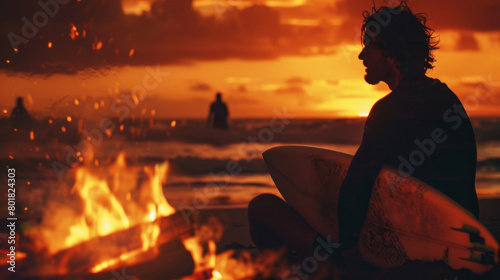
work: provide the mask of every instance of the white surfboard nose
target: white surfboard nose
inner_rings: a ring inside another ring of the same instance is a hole
[[[264,152],[262,155],[267,168],[274,181],[285,179],[293,183],[299,183],[304,180],[303,176],[304,172],[310,171],[303,169],[309,165],[305,164],[309,161],[308,157],[312,154],[310,153],[315,150],[315,148],[304,146],[294,146],[290,145],[288,146],[282,146],[274,147]]]
[[[277,186],[282,185],[290,185],[297,189],[308,189],[328,177],[332,167],[326,163],[329,158],[334,158],[337,163],[349,166],[352,156],[336,152],[315,147],[307,146],[290,145],[288,146],[280,146],[269,149],[263,153],[263,158],[269,173]]]
[[[265,151],[262,155],[265,162],[274,166],[280,165],[284,162],[288,161],[293,160],[294,156],[291,152],[290,146],[277,146],[279,147],[274,147]]]
[[[295,153],[292,151],[294,150],[289,148],[292,146],[277,146],[279,147],[274,147],[264,152],[262,155],[267,168],[273,180],[281,180],[290,176],[290,170],[297,166]],[[281,173],[285,171],[286,174]]]
[[[304,160],[307,153],[302,154],[305,149],[306,153],[309,150],[308,147],[302,146],[291,146],[282,146],[274,147],[264,152],[262,155],[267,168],[274,179],[275,172],[281,173],[282,176],[288,177],[291,179],[296,179],[295,176],[302,172],[297,169],[302,169],[302,164]]]

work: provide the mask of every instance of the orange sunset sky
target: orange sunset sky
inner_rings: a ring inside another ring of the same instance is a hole
[[[221,91],[233,118],[249,118],[272,117],[274,108],[305,118],[356,117],[366,115],[375,101],[390,91],[385,84],[370,86],[363,81],[364,67],[357,57],[361,49],[360,32],[363,11],[372,9],[372,0],[232,0],[63,0],[50,16],[34,18],[37,12],[44,11],[35,1],[1,1],[0,16],[3,20],[0,29],[0,76],[1,86],[0,114],[9,117],[17,96],[24,96],[27,110],[40,117],[82,116],[92,118],[111,115],[110,103],[124,95],[130,96],[132,88],[142,84],[153,68],[166,73],[137,105],[132,114],[165,118],[205,118],[216,91]],[[442,80],[459,96],[471,116],[500,116],[500,20],[500,0],[461,1],[414,0],[408,2],[415,12],[427,12],[429,25],[441,39],[440,49],[435,52],[435,69],[428,72],[429,76]],[[38,20],[36,31],[23,29],[23,17],[31,23]],[[384,1],[375,1],[378,7]]]

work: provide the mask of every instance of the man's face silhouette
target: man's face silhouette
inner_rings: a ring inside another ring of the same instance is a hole
[[[365,81],[370,84],[374,85],[379,83],[381,81],[387,82],[393,74],[393,60],[384,55],[383,51],[373,42],[367,44],[363,49],[359,55],[358,58],[363,61],[363,64],[366,68]]]

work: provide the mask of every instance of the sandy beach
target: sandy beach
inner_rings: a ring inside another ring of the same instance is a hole
[[[120,174],[135,174],[135,179],[126,181],[136,181],[138,185],[149,176],[143,171],[144,167],[168,161],[169,169],[166,184],[162,185],[165,196],[170,204],[178,210],[184,205],[202,205],[198,219],[201,223],[210,221],[216,229],[217,253],[222,254],[233,248],[238,253],[251,255],[255,259],[264,255],[254,245],[249,235],[247,216],[247,205],[251,198],[263,193],[278,192],[267,170],[261,155],[264,151],[275,146],[305,141],[302,137],[314,138],[325,133],[330,137],[334,137],[339,130],[347,127],[354,131],[359,130],[360,120],[334,120],[330,122],[318,121],[310,121],[316,125],[311,127],[309,120],[297,121],[294,129],[287,130],[285,134],[278,136],[289,141],[256,145],[252,143],[240,144],[241,136],[257,135],[260,128],[258,121],[242,121],[240,130],[228,132],[223,145],[213,145],[208,143],[193,141],[207,131],[200,128],[201,124],[183,127],[179,125],[174,136],[189,140],[185,142],[171,141],[120,142],[112,140],[103,143],[94,158],[94,165],[81,165],[100,178],[110,178],[116,171],[113,166],[120,153],[124,151],[127,165]],[[47,209],[56,209],[60,211],[61,207],[78,206],[78,201],[82,202],[87,200],[78,198],[76,193],[69,197],[73,203],[67,203],[67,194],[74,188],[76,168],[70,172],[65,173],[63,183],[57,180],[51,165],[55,160],[65,163],[62,159],[68,154],[64,152],[65,144],[41,143],[38,153],[32,142],[19,142],[5,143],[4,148],[15,151],[13,158],[0,159],[3,166],[11,165],[17,168],[16,184],[19,188],[18,199],[20,212],[18,218],[28,225],[39,224],[48,213],[57,213]],[[492,155],[500,155],[497,145],[490,143],[478,145],[479,157],[477,191],[480,196],[480,220],[486,226],[496,239],[500,241],[500,199],[498,195],[498,182],[495,178],[500,174],[497,162],[484,159]],[[343,279],[455,279],[443,273],[435,278],[428,277],[437,271],[447,271],[443,264],[409,262],[409,264],[398,269],[384,271],[366,267],[343,270]],[[317,144],[308,138],[307,144],[353,154],[357,147],[354,143],[339,141],[344,144]],[[227,172],[228,161],[242,168],[240,174],[229,176]],[[487,274],[480,279],[500,279],[498,275],[500,268],[496,267],[496,271]],[[479,279],[474,275],[461,272],[459,279]],[[293,276],[289,278],[273,275],[282,280],[304,280]],[[169,268],[165,267],[165,275],[172,278]],[[48,208],[48,202],[57,203],[57,207]],[[222,187],[212,190],[214,182]],[[103,274],[104,279],[110,279],[110,274]],[[256,125],[247,129],[248,123]],[[489,195],[498,198],[484,198]],[[216,217],[216,223],[210,217]],[[183,254],[187,251],[179,249]],[[5,211],[2,217],[7,217]]]
[[[200,214],[199,219],[204,220],[211,216],[217,217],[224,227],[224,232],[220,240],[217,244],[218,252],[222,252],[230,249],[250,251],[254,256],[261,254],[254,246],[249,235],[247,215],[247,208],[243,205],[232,207],[219,207],[203,210]],[[437,264],[418,262],[409,262],[408,264],[399,269],[385,270],[379,270],[367,272],[361,271],[344,271],[342,279],[444,279],[438,275],[446,275],[446,273],[452,273],[449,275],[459,275],[459,279],[500,279],[499,269],[498,265],[488,273],[480,277],[469,273],[466,271],[447,271],[445,266],[441,264]],[[489,198],[487,199],[480,199],[480,220],[489,230],[497,240],[500,240],[500,198]]]
[[[249,235],[247,212],[245,205],[240,205],[235,207],[215,207],[211,209],[204,210],[201,214],[202,219],[204,219],[208,216],[212,215],[221,220],[225,227],[224,233],[221,240],[218,245],[219,250],[224,250],[224,248],[230,248],[238,244],[239,244],[245,247],[254,246]],[[486,226],[496,239],[498,242],[500,239],[500,198],[479,199],[480,207],[480,221]]]

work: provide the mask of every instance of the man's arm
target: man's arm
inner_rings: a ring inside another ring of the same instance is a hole
[[[383,110],[380,104],[376,104],[371,111],[366,123],[361,144],[352,161],[340,190],[338,211],[339,219],[339,239],[343,249],[347,249],[356,245],[367,213],[369,201],[371,196],[371,191],[377,177],[385,162],[396,137],[390,132],[395,131],[392,121],[387,121],[387,110]]]

